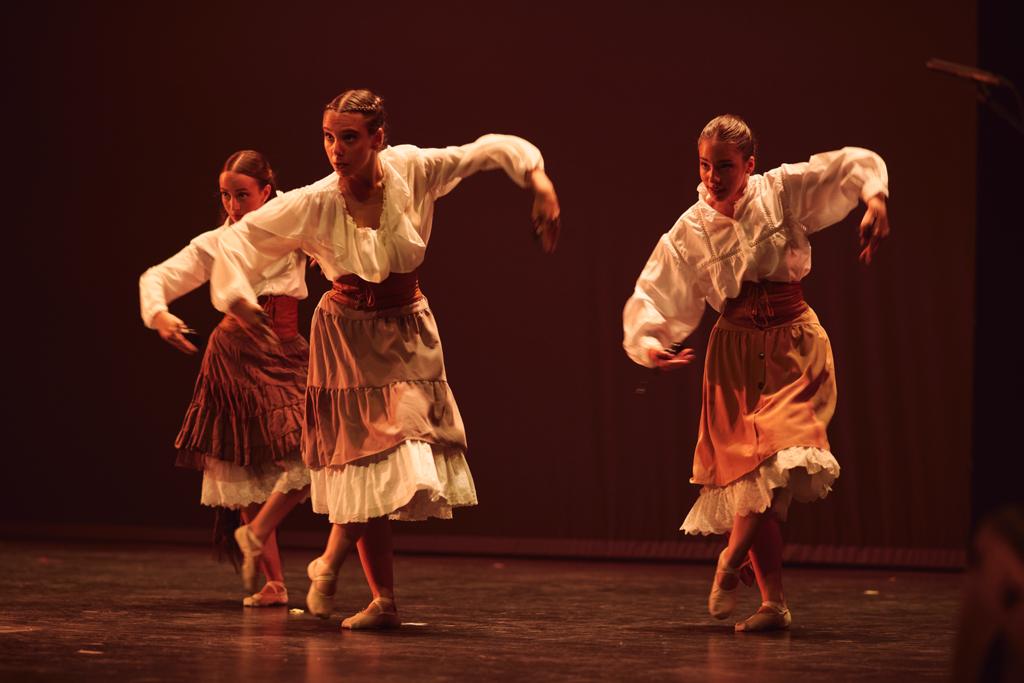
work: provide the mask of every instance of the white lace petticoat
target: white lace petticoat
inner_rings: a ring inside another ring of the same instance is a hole
[[[453,507],[477,505],[476,489],[464,454],[460,449],[448,449],[420,441],[409,440],[386,452],[361,459],[340,467],[327,467],[310,471],[313,511],[327,515],[332,523],[364,522],[372,518],[387,516],[391,519],[405,521],[421,521],[431,517],[451,519]]]
[[[724,534],[731,530],[735,516],[763,512],[771,506],[776,515],[784,521],[791,501],[808,502],[826,497],[840,472],[839,464],[829,451],[812,447],[791,447],[779,451],[762,462],[756,470],[723,487],[705,485],[683,523],[680,529],[688,534]]]
[[[273,492],[285,493],[289,491],[303,488],[310,483],[309,471],[301,461],[286,461],[284,467],[270,466],[264,471],[257,473],[248,468],[214,458],[206,458],[204,464],[201,501],[203,505],[237,509],[255,503],[264,503]]]

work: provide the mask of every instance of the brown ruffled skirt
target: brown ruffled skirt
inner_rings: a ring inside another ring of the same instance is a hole
[[[302,420],[309,350],[307,342],[294,328],[295,300],[290,297],[270,297],[263,300],[264,308],[271,317],[271,323],[282,339],[282,344],[262,349],[243,331],[232,317],[226,316],[210,336],[191,402],[175,444],[178,449],[177,465],[202,470],[208,458],[252,469],[256,473],[300,459]]]

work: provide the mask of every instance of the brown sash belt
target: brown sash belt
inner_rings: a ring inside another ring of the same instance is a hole
[[[739,326],[747,327],[766,328],[785,324],[795,320],[809,308],[803,297],[801,282],[788,283],[764,281],[760,282],[743,282],[740,294],[735,298],[726,300],[722,316],[728,321]]]

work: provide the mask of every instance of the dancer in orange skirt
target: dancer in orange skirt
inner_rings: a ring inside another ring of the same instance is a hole
[[[729,543],[719,556],[708,609],[716,619],[725,619],[733,612],[738,583],[757,581],[763,601],[757,613],[735,625],[737,632],[789,628],[792,618],[783,594],[781,529],[791,500],[810,501],[826,496],[840,471],[825,433],[836,404],[836,384],[830,341],[812,309],[804,302],[800,282],[811,270],[809,235],[841,220],[863,199],[868,209],[860,225],[863,261],[868,264],[889,230],[887,214],[887,171],[883,160],[871,151],[851,147],[812,156],[809,161],[754,174],[757,142],[744,120],[725,114],[710,121],[697,139],[701,179],[697,200],[660,239],[624,309],[624,346],[630,358],[642,365],[669,371],[692,363],[696,355],[680,343],[697,328],[707,303],[722,314],[710,336],[705,365],[702,411],[691,482],[703,486],[681,529],[690,534],[729,534]]]
[[[263,348],[248,336],[233,317],[227,315],[210,336],[193,396],[175,445],[178,450],[177,465],[203,470],[201,503],[217,509],[216,533],[221,546],[233,546],[232,532],[243,534],[244,541],[262,543],[260,562],[242,561],[243,584],[250,595],[242,601],[246,607],[286,606],[288,599],[276,539],[276,528],[283,518],[309,495],[309,473],[301,459],[301,433],[309,346],[297,329],[297,301],[307,296],[304,255],[293,251],[260,270],[254,292],[259,296],[260,316],[275,329],[281,344]],[[140,279],[140,298],[143,321],[171,345],[188,354],[198,349],[186,339],[187,325],[168,311],[168,304],[209,280],[219,237],[229,225],[275,198],[277,182],[268,160],[258,151],[243,150],[229,156],[218,179],[226,221],[221,227],[199,235],[173,257],[147,270]],[[266,576],[266,584],[257,592],[258,569]],[[239,515],[246,524],[236,529]]]

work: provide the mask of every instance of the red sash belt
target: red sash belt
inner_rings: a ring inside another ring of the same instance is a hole
[[[743,282],[740,294],[735,298],[726,300],[722,315],[725,319],[734,324],[745,327],[766,328],[785,324],[794,320],[809,309],[803,297],[801,282],[788,283],[764,281],[760,282]]]
[[[258,301],[270,319],[270,326],[282,341],[288,341],[298,336],[298,300],[293,297],[284,295],[264,295],[259,297]]]
[[[379,283],[368,282],[353,274],[341,276],[334,281],[332,298],[345,307],[365,311],[369,311],[400,307],[414,303],[424,297],[419,288],[417,271],[407,273],[392,273],[383,281]]]

